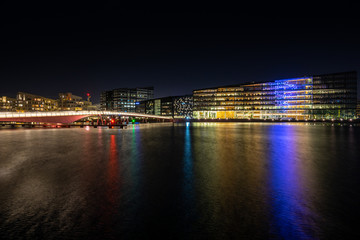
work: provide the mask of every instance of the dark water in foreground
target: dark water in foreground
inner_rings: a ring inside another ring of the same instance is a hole
[[[0,130],[0,239],[148,239],[152,238],[165,239],[359,239],[360,199],[360,127],[345,126],[290,124],[231,123],[194,123],[190,125],[154,124],[132,126],[127,129],[38,129]]]

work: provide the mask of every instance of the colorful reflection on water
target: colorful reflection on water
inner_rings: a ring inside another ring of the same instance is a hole
[[[190,124],[188,121],[186,124],[185,130],[184,143],[184,151],[183,156],[184,164],[183,162],[184,181],[183,186],[184,184],[184,204],[188,206],[188,207],[193,204],[194,193],[193,190],[193,160],[191,143]]]
[[[285,239],[315,239],[314,231],[318,226],[311,220],[319,217],[312,205],[312,194],[311,189],[307,189],[304,185],[305,178],[310,176],[306,175],[306,162],[310,159],[303,159],[301,155],[302,150],[297,137],[297,129],[291,126],[275,126],[269,127],[269,133],[271,141],[269,141],[270,146],[269,163],[270,167],[269,178],[269,183],[271,218],[271,232],[273,236],[279,236]],[[308,140],[303,138],[302,141]]]
[[[342,238],[359,239],[359,233],[353,220],[360,214],[358,203],[360,199],[359,186],[360,133],[358,127],[311,124],[211,123],[188,123],[184,124],[155,124],[133,125],[125,129],[74,129],[1,131],[0,148],[0,237],[6,239],[26,238],[97,239],[105,238],[138,239],[150,238],[183,239],[313,239]]]

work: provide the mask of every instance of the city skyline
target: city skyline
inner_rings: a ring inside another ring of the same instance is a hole
[[[208,1],[200,6],[193,2],[137,3],[132,6],[126,1],[105,1],[96,2],[32,1],[4,1],[0,2],[0,228],[0,239],[309,239],[360,239],[357,221],[360,211],[359,171],[360,145],[360,18],[358,4],[348,0],[339,2],[303,1],[239,1],[234,4]]]
[[[306,13],[306,6],[298,6],[299,13],[277,15],[248,14],[205,9],[198,13],[194,11],[171,11],[165,14],[154,14],[141,10],[130,18],[122,12],[118,14],[119,6],[110,4],[95,6],[49,6],[49,10],[37,9],[32,5],[13,6],[8,3],[1,6],[6,10],[1,25],[4,36],[1,41],[2,63],[0,73],[3,84],[0,94],[6,96],[21,91],[53,97],[59,92],[72,92],[82,96],[90,91],[94,103],[98,103],[102,91],[118,88],[151,86],[155,88],[155,97],[162,97],[189,94],[195,89],[250,82],[269,81],[280,79],[333,72],[359,71],[360,37],[356,16],[351,3],[323,8],[311,5],[313,14]],[[297,17],[300,12],[302,17]]]
[[[206,87],[201,87],[194,89],[191,90],[191,93],[187,94],[177,95],[166,95],[159,97],[155,94],[157,89],[153,89],[154,93],[154,97],[149,99],[156,99],[160,98],[173,97],[187,95],[192,95],[194,91],[198,90],[216,88],[229,86],[233,87],[233,86],[246,84],[257,83],[261,83],[275,81],[279,81],[298,78],[302,78],[311,77],[316,74],[307,74],[302,76],[294,77],[285,77],[281,79],[266,80],[258,81],[248,81],[226,84],[227,85],[222,84]],[[92,98],[99,99],[97,102],[91,101],[94,104],[99,104],[101,103],[100,99],[101,95],[101,93],[108,92],[116,90],[125,89],[147,88],[148,87],[139,86],[136,86],[128,88],[126,87],[110,88],[101,92],[99,96],[94,96],[90,93],[88,92],[84,92],[81,94],[75,93],[78,95],[85,98],[90,96]],[[20,90],[5,97],[16,98],[16,95],[20,92],[26,92]],[[324,73],[325,74],[333,74],[351,72],[356,72],[357,76],[360,74],[356,71],[342,71],[344,72],[340,72]],[[49,95],[44,92],[45,94],[40,97],[43,97],[56,99],[59,97],[57,96],[53,96],[49,97]],[[358,88],[357,91],[358,101],[360,96],[359,94],[360,88]],[[40,96],[40,94],[35,93],[31,92],[30,94],[32,94]],[[359,85],[359,77],[358,77],[357,78],[357,82]],[[58,91],[57,95],[58,95],[60,93]]]

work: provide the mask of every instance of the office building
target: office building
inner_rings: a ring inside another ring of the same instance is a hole
[[[193,93],[194,101],[193,114],[195,119],[296,119],[300,120],[315,119],[352,119],[356,117],[357,85],[357,72],[345,72],[339,73],[319,75],[255,83],[256,82],[233,85],[194,90]]]
[[[186,95],[182,96],[173,96],[154,99],[142,101],[136,104],[136,112],[139,113],[150,114],[155,115],[170,116],[176,118],[184,118],[188,119],[192,118],[193,100],[192,95]]]
[[[145,100],[152,99],[154,96],[154,87],[146,87],[144,88],[120,88],[109,91],[102,92],[100,100],[101,102],[101,110],[110,110],[126,112],[135,112],[135,103]]]

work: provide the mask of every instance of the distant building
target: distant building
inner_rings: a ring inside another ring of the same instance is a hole
[[[68,110],[74,111],[89,110],[93,107],[91,107],[92,103],[89,101],[83,100],[82,97],[74,95],[71,93],[59,93],[58,106],[58,110]]]
[[[15,111],[16,107],[16,100],[15,98],[5,97],[7,96],[3,96],[1,97],[0,98],[0,111]]]
[[[161,98],[142,101],[136,104],[136,112],[139,113],[149,114],[156,115],[168,116],[176,118],[192,118],[193,104],[193,99],[192,95],[186,95],[182,96],[175,96],[165,97]]]
[[[357,118],[360,119],[360,100],[357,100],[357,108],[356,112],[357,114]]]
[[[249,83],[235,85],[193,90],[194,102],[194,118],[201,119],[244,119],[248,118],[255,119],[296,119],[300,120],[313,119],[351,119],[355,118],[356,112],[357,90],[357,72],[345,72],[343,73],[337,73],[271,81],[267,82]]]
[[[101,105],[101,110],[110,110],[128,112],[135,112],[135,104],[141,101],[151,99],[154,97],[154,87],[146,87],[144,88],[122,88],[114,89],[110,91],[105,91],[101,93],[101,99],[100,97]]]
[[[100,111],[101,110],[100,103],[96,104],[93,104],[87,107],[87,110],[94,111]]]
[[[19,111],[25,111],[23,112],[30,111],[53,111],[58,110],[58,101],[56,100],[40,96],[22,92],[18,92],[16,99],[16,110]]]

